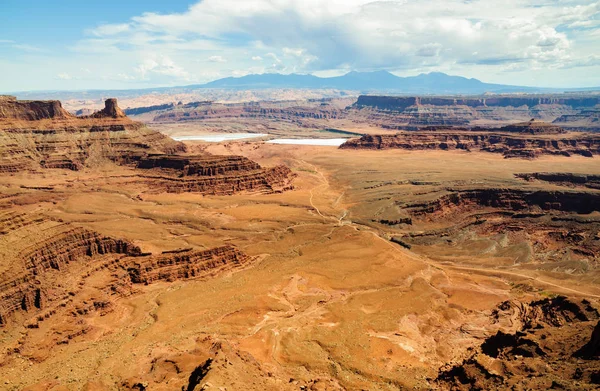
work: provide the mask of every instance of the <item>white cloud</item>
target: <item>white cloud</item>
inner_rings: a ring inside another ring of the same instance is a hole
[[[73,78],[67,73],[63,72],[56,75],[56,78],[62,80],[70,80]]]
[[[115,35],[129,31],[130,25],[126,23],[121,24],[109,24],[101,25],[90,31],[90,33],[96,36],[102,37]]]
[[[227,62],[227,60],[221,56],[215,55],[213,56],[211,56],[207,59],[211,62],[223,63]]]
[[[166,77],[177,80],[188,81],[194,80],[192,76],[185,69],[178,65],[170,58],[163,55],[151,56],[146,58],[134,68],[134,72],[143,80],[147,80],[153,76],[159,76]],[[130,75],[129,79],[134,79],[136,78]]]
[[[424,45],[417,49],[416,54],[417,56],[424,57],[434,57],[439,55],[442,48],[442,45],[438,43],[428,43]]]
[[[175,14],[146,13],[133,18],[129,23],[101,25],[92,31],[94,35],[110,38],[103,43],[113,47],[126,44],[147,47],[184,46],[192,39],[206,40],[233,57],[239,57],[239,50],[252,50],[258,41],[270,54],[254,54],[249,57],[256,61],[263,56],[272,59],[277,67],[307,71],[320,71],[338,69],[344,64],[356,69],[411,69],[427,64],[431,66],[467,62],[491,65],[490,58],[521,58],[534,64],[564,60],[567,56],[576,57],[582,54],[572,52],[571,38],[557,28],[564,26],[573,28],[584,25],[600,12],[599,2],[569,1],[555,4],[521,0],[508,0],[501,3],[491,3],[486,0],[435,0],[415,2],[402,1],[338,0],[325,1],[315,0],[250,0],[242,2],[231,0],[205,0],[190,7],[186,12]],[[210,56],[210,62],[221,62],[222,56]],[[120,39],[112,40],[116,34]]]
[[[196,3],[183,12],[166,14],[144,13],[118,24],[104,24],[85,31],[86,35],[70,47],[72,57],[78,60],[76,68],[63,67],[55,70],[87,68],[96,70],[99,63],[107,74],[129,75],[132,81],[158,85],[177,81],[196,80],[205,81],[213,75],[227,76],[246,72],[250,69],[269,71],[338,74],[342,71],[388,69],[404,75],[436,70],[497,82],[531,84],[532,80],[550,86],[560,82],[600,84],[600,65],[590,56],[600,52],[600,1],[580,0],[507,0],[500,2],[485,0],[233,0],[203,0]],[[574,67],[585,67],[585,72],[566,71]]]

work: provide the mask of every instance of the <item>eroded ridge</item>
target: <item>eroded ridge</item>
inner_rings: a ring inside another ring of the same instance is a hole
[[[405,132],[392,135],[365,135],[358,139],[352,139],[341,145],[341,149],[372,149],[376,150],[387,149],[426,150],[453,150],[478,151],[500,153],[507,157],[533,158],[543,155],[560,155],[564,156],[579,155],[589,157],[600,154],[600,136],[594,135],[579,134],[567,136],[532,136],[502,134],[487,132],[479,132],[441,131],[439,132]]]
[[[237,267],[241,267],[250,262],[252,258],[230,245],[204,250],[194,250],[188,249],[181,251],[170,252],[159,255],[142,257],[136,259],[127,266],[127,271],[132,282],[147,284],[161,280],[172,281],[176,280],[210,276],[224,271],[231,270]]]
[[[443,214],[458,211],[457,207],[464,208],[490,207],[518,211],[534,210],[571,212],[583,214],[587,214],[600,209],[600,193],[592,192],[534,190],[486,188],[487,189],[473,189],[450,191],[450,193],[431,201],[421,203],[405,204],[401,206],[412,215],[437,214]]]
[[[72,224],[59,222],[36,213],[17,213],[8,211],[0,213],[0,255],[5,260],[0,271],[0,326],[5,324],[16,310],[35,315],[41,313],[40,319],[51,316],[60,305],[77,299],[76,292],[79,288],[79,282],[105,269],[113,275],[102,288],[120,296],[123,287],[132,284],[148,284],[158,280],[176,280],[214,276],[222,272],[245,266],[254,260],[231,245],[201,250],[190,249],[167,252],[158,255],[146,254],[128,240],[110,237]]]
[[[270,168],[263,168],[258,164],[244,157],[238,156],[222,156],[214,155],[192,156],[158,155],[145,158],[138,163],[137,168],[144,171],[144,176],[155,190],[175,193],[188,192],[196,192],[206,194],[227,195],[245,191],[250,192],[268,193],[279,192],[290,189],[293,175],[288,167],[281,165]]]
[[[561,186],[574,187],[585,187],[595,189],[600,189],[600,175],[559,172],[536,172],[534,173],[519,173],[514,175],[517,177],[531,182],[534,181],[539,181],[553,183]]]
[[[0,324],[4,324],[12,313],[19,310],[29,311],[46,309],[48,301],[59,300],[61,295],[67,293],[56,289],[55,283],[60,280],[62,273],[68,273],[74,264],[79,263],[86,265],[105,254],[117,254],[136,255],[140,253],[140,249],[127,241],[102,235],[96,232],[47,218],[38,214],[19,214],[8,211],[0,214],[0,255],[4,260],[1,271],[0,296]]]

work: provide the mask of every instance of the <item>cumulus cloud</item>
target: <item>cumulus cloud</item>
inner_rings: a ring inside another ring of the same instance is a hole
[[[403,69],[419,66],[425,57],[439,57],[439,63],[465,61],[476,48],[482,60],[492,57],[515,57],[516,52],[535,61],[562,61],[571,41],[558,27],[577,28],[600,13],[599,3],[570,1],[554,4],[535,1],[511,0],[495,4],[485,0],[462,1],[458,0],[403,1],[339,0],[322,1],[316,0],[249,0],[242,2],[231,0],[205,0],[190,7],[186,12],[174,14],[147,13],[133,18],[129,23],[101,25],[92,31],[94,36],[114,38],[115,34],[135,45],[160,45],[163,38],[170,45],[180,40],[203,39],[217,43],[232,37],[234,41],[222,44],[221,49],[231,52],[251,48],[253,42],[260,42],[268,51],[290,59],[285,65],[311,71],[334,69],[346,64],[357,69],[368,69],[380,67]],[[255,53],[252,58],[261,57],[265,53]],[[293,63],[292,57],[300,58],[299,62]]]
[[[118,24],[104,24],[86,31],[85,36],[70,48],[75,55],[111,63],[111,74],[123,73],[133,80],[155,82],[198,80],[205,81],[207,75],[239,75],[254,72],[290,72],[334,74],[349,70],[364,71],[386,69],[402,74],[432,71],[441,71],[468,76],[494,75],[499,82],[506,72],[505,82],[514,82],[514,74],[521,72],[521,81],[546,74],[538,71],[598,66],[596,59],[589,56],[600,51],[600,1],[580,0],[547,1],[543,0],[507,0],[500,2],[485,0],[261,0],[202,0],[180,13],[144,13]]]
[[[179,80],[189,81],[193,79],[190,74],[185,69],[178,65],[170,58],[161,54],[160,56],[154,56],[146,58],[134,68],[134,72],[143,80],[147,80],[153,76],[161,76]],[[135,79],[135,76],[129,76],[130,79]]]

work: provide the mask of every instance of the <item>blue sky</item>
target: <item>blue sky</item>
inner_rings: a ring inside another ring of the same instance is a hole
[[[134,1],[113,0],[93,1],[69,0],[50,1],[34,0],[1,0],[0,5],[0,37],[32,45],[42,45],[59,50],[64,49],[64,45],[79,40],[85,30],[101,25],[128,21],[132,17],[147,12],[171,13],[176,12],[183,12],[195,1],[183,0],[156,0]]]
[[[554,87],[581,87],[600,86],[600,1],[578,0],[506,0],[502,2],[483,0],[284,0],[122,1],[76,1],[0,0],[0,91],[137,88],[201,83],[223,77],[265,72],[308,73],[325,76],[342,74],[352,70],[365,71],[385,69],[402,76],[435,71],[476,78],[489,82]]]

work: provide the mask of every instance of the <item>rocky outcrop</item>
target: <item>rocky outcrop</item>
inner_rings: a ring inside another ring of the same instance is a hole
[[[564,136],[544,137],[473,132],[403,132],[392,135],[365,135],[358,139],[350,139],[339,147],[343,149],[395,149],[418,150],[452,150],[479,151],[501,153],[506,157],[534,158],[543,154],[568,156],[577,155],[589,157],[600,154],[600,136],[583,134]]]
[[[130,108],[125,109],[124,112],[127,115],[138,115],[154,111],[159,111],[171,109],[175,107],[174,103],[170,103],[168,104],[156,105],[140,107]]]
[[[600,211],[600,193],[594,192],[560,191],[508,189],[489,188],[487,189],[474,189],[453,191],[434,200],[418,203],[399,205],[406,211],[414,216],[429,214],[443,214],[457,211],[462,208],[488,207],[515,211],[519,211],[536,209],[546,211],[560,211],[586,214],[596,211]]]
[[[516,177],[529,181],[537,180],[557,184],[562,186],[575,187],[585,187],[595,189],[600,189],[600,175],[594,175],[570,173],[548,172],[540,172],[536,173],[527,173],[515,174]]]
[[[105,108],[91,115],[92,118],[126,118],[125,114],[119,107],[117,103],[117,99],[113,98],[105,99]]]
[[[163,155],[151,155],[138,162],[137,167],[141,169],[158,169],[162,172],[170,171],[173,174],[179,176],[216,176],[238,171],[255,170],[261,169],[260,165],[245,157],[239,156],[221,156],[211,155],[189,156]]]
[[[512,325],[517,326],[517,329],[521,331],[532,329],[538,329],[549,326],[556,327],[561,327],[567,324],[575,322],[584,322],[596,320],[600,317],[598,310],[592,306],[590,302],[586,300],[574,300],[563,296],[552,297],[525,303],[515,300],[502,302],[492,313],[492,317],[496,323],[507,322]]]
[[[241,267],[249,263],[252,259],[231,245],[229,245],[206,250],[187,250],[179,252],[175,252],[154,256],[145,256],[137,258],[127,266],[127,271],[132,282],[147,284],[157,281],[163,280],[170,281],[211,276],[221,272]]]
[[[263,168],[256,163],[244,157],[236,156],[218,156],[214,155],[194,156],[159,155],[150,156],[139,161],[137,167],[145,172],[142,176],[146,179],[150,186],[157,190],[175,193],[188,192],[196,192],[204,194],[227,195],[239,192],[252,192],[267,193],[280,192],[291,188],[291,182],[293,175],[290,169],[285,166],[278,166],[270,168]]]
[[[184,145],[125,117],[114,99],[107,100],[105,109],[90,117],[74,117],[60,109],[60,102],[17,101],[12,99],[0,100],[0,112],[5,113],[5,117],[0,117],[0,173],[24,171],[36,171],[43,168],[55,168],[75,170],[101,163],[104,160],[122,164],[131,164],[150,153],[174,153],[186,151]]]
[[[482,343],[457,364],[441,368],[436,381],[437,387],[442,390],[536,389],[572,389],[589,390],[598,389],[598,364],[592,361],[583,363],[575,357],[582,351],[578,349],[598,318],[598,312],[586,300],[578,301],[560,297],[552,299],[546,299],[531,303],[511,302],[502,303],[492,315],[493,321],[503,325],[510,325],[506,331],[500,330],[488,336]],[[591,335],[597,334],[595,328]]]
[[[600,106],[590,108],[582,109],[570,114],[564,114],[560,116],[553,121],[553,124],[558,125],[570,130],[585,129],[596,132],[600,131]]]
[[[560,127],[555,125],[550,124],[543,121],[539,121],[535,119],[531,119],[530,121],[518,123],[502,127],[497,131],[504,132],[513,133],[536,134],[557,134],[566,133],[566,131]]]
[[[74,118],[73,116],[64,109],[63,109],[60,101],[21,101],[12,96],[0,96],[0,120],[34,121],[48,119],[53,119],[57,120]]]
[[[593,330],[589,341],[577,351],[574,355],[577,357],[581,357],[587,359],[600,359],[600,320]]]
[[[194,192],[225,195],[243,191],[267,193],[278,192],[291,188],[292,172],[285,166],[265,168],[245,157],[202,155],[189,156],[176,154],[186,151],[185,145],[128,119],[118,106],[115,99],[108,99],[104,109],[89,117],[73,118],[63,121],[46,122],[33,120],[19,124],[0,121],[0,150],[0,173],[9,173],[21,171],[36,171],[47,168],[78,170],[84,167],[93,167],[106,161],[124,165],[136,165],[143,180],[158,191],[177,192]]]

